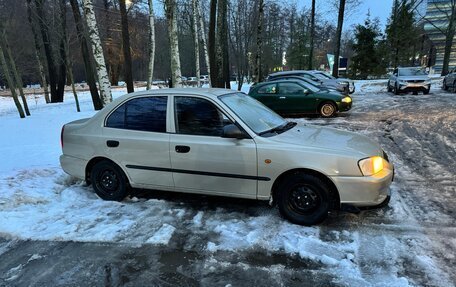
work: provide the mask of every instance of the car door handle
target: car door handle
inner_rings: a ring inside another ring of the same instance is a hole
[[[118,147],[119,145],[119,141],[112,140],[108,140],[106,143],[108,147]]]
[[[175,146],[175,151],[178,153],[188,153],[190,151],[190,147],[188,146],[179,145]]]
[[[286,99],[286,97],[282,96],[280,97],[278,98],[280,99]]]

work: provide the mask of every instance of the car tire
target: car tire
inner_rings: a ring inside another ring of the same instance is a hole
[[[430,89],[431,88],[427,89],[422,93],[425,95],[429,94],[430,90]]]
[[[392,88],[390,87],[390,83],[388,80],[387,85],[387,92],[392,92]]]
[[[399,95],[399,87],[398,89],[397,84],[395,84],[394,89],[394,93],[395,95]]]
[[[446,81],[444,79],[443,84],[442,86],[443,90],[448,91],[449,87],[446,85]]]
[[[323,117],[327,118],[332,117],[336,114],[337,110],[336,105],[330,102],[324,102],[319,108],[319,114]]]
[[[121,201],[129,194],[129,190],[126,176],[119,166],[112,162],[107,160],[102,160],[94,165],[92,169],[90,174],[91,178],[92,186],[97,195],[101,198],[105,200],[116,201]]]
[[[286,179],[279,188],[278,193],[278,204],[279,210],[282,216],[291,222],[296,224],[309,226],[310,225],[318,224],[327,218],[330,207],[330,188],[321,180],[315,176],[303,173],[297,173]]]

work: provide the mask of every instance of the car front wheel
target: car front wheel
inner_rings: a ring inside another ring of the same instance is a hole
[[[388,80],[387,85],[387,92],[392,92],[391,85],[390,87],[390,83]]]
[[[334,104],[330,102],[325,102],[327,103],[323,103],[320,107],[319,112],[322,117],[333,117],[335,114],[337,110],[335,105]]]
[[[97,195],[104,200],[119,201],[123,200],[128,194],[127,178],[121,169],[117,165],[112,162],[107,160],[103,160],[95,164],[92,170],[90,175],[93,188]]]
[[[327,217],[330,206],[330,189],[325,183],[315,176],[302,173],[297,173],[283,182],[282,186],[279,187],[278,200],[278,205],[280,213],[291,222],[300,225],[313,225],[321,222]]]

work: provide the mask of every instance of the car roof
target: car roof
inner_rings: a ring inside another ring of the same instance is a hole
[[[234,93],[238,93],[238,91],[228,89],[214,88],[167,88],[163,89],[157,89],[141,91],[127,94],[118,98],[122,100],[138,96],[149,95],[199,95],[208,97],[214,99],[222,95]]]
[[[275,79],[277,80],[273,80],[265,82],[258,83],[254,86],[255,88],[258,87],[268,84],[275,84],[281,82],[297,82],[301,81],[306,82],[305,80],[297,79]]]
[[[273,73],[268,76],[273,77],[284,75],[294,75],[298,73],[309,73],[312,71],[302,70],[294,70],[290,71],[284,71]]]

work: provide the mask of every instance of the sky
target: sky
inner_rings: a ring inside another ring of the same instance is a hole
[[[362,3],[356,7],[354,11],[347,11],[347,15],[344,20],[344,30],[348,29],[353,25],[363,23],[369,10],[372,19],[378,17],[382,26],[382,29],[384,29],[391,11],[393,0],[358,0]],[[329,2],[332,2],[329,0],[316,0],[316,5],[317,13],[320,13],[324,15],[328,15],[328,20],[332,20],[337,21],[337,12]],[[288,0],[289,3],[297,3],[298,7],[311,7],[311,0]]]

